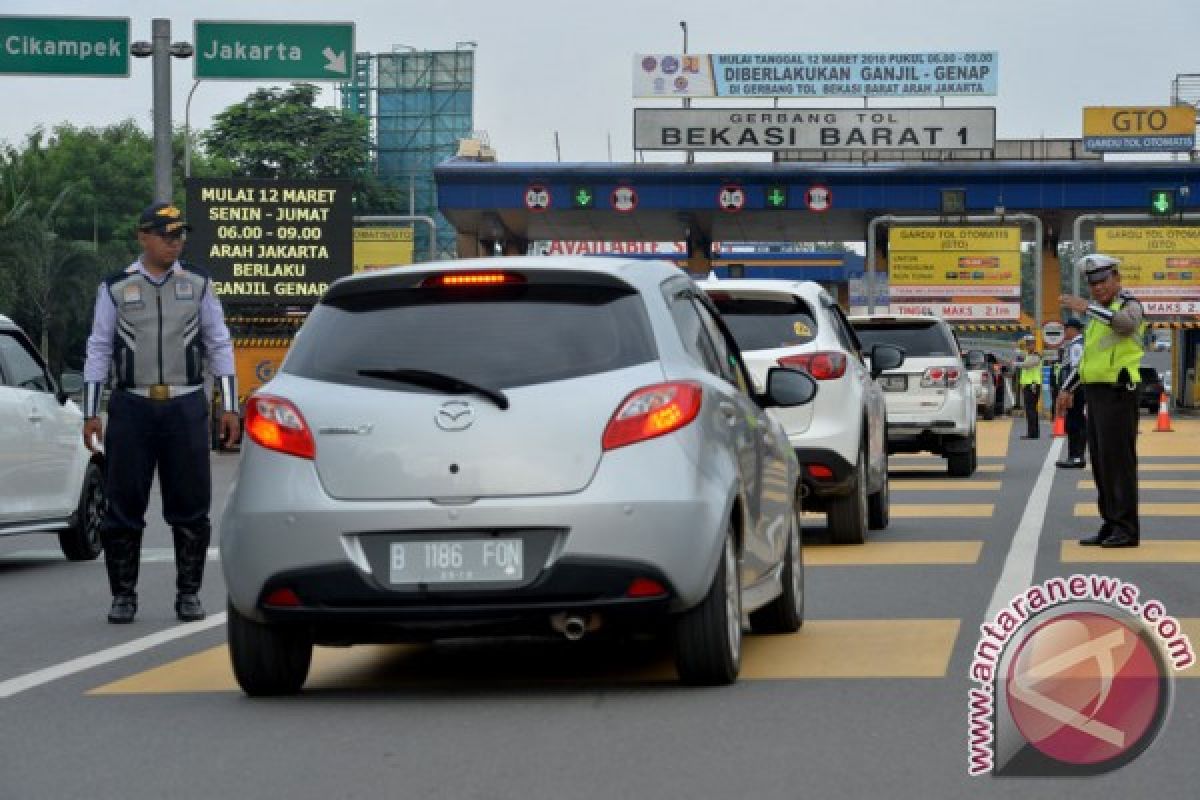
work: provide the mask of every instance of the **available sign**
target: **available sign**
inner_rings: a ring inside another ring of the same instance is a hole
[[[1119,268],[1123,285],[1140,298],[1148,298],[1165,300],[1200,298],[1200,228],[1180,226],[1162,227],[1124,227],[1102,226],[1095,229],[1096,250],[1114,255],[1121,260]]]
[[[547,256],[576,255],[620,256],[629,258],[679,260],[687,258],[687,245],[685,241],[669,242],[643,241],[598,241],[576,240],[540,240],[531,242],[528,251],[528,255]]]
[[[877,52],[819,53],[691,54],[635,54],[633,62],[633,96],[641,97],[895,97],[971,95],[993,95],[997,94],[998,53],[993,51],[897,53]]]
[[[352,211],[350,181],[289,181],[221,179],[190,179],[187,183],[188,222],[194,227],[187,240],[187,257],[211,273],[215,292],[225,303],[268,305],[310,305],[316,303],[333,279],[352,273]]]
[[[1095,152],[1162,152],[1189,151],[1195,146],[1196,109],[1189,105],[1129,107],[1085,107],[1083,118],[1084,145],[1087,150]]]
[[[0,16],[0,74],[113,77],[129,77],[129,62],[130,18]]]
[[[652,109],[634,109],[634,150],[704,150],[741,151],[795,149],[860,150],[867,149],[934,150],[991,149],[995,146],[996,114],[993,108],[884,109]]]
[[[290,80],[294,81],[349,80],[354,53],[354,22],[285,22],[197,20],[194,25],[195,63],[194,75],[196,79]]]
[[[893,227],[888,234],[888,269],[892,298],[922,298],[984,295],[988,297],[1020,297],[1020,227],[929,227]]]

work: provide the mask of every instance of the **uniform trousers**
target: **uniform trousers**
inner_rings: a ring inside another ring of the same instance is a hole
[[[1136,542],[1141,537],[1138,510],[1137,457],[1138,389],[1106,384],[1085,384],[1083,388],[1087,406],[1087,443],[1091,453],[1092,471],[1097,490],[1097,504],[1103,523],[1102,532],[1106,537],[1121,531]]]

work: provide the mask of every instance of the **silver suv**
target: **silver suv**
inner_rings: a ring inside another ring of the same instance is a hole
[[[82,412],[64,389],[60,389],[34,345],[10,319],[0,315],[0,535],[27,533],[55,533],[65,556],[71,560],[94,560],[100,552],[99,529],[105,502],[102,456],[90,454],[82,439]]]
[[[540,258],[454,262],[359,275],[335,283],[307,318],[277,376],[249,399],[240,469],[221,524],[221,555],[229,593],[229,640],[234,673],[250,695],[288,694],[302,688],[314,646],[486,634],[554,633],[574,640],[597,631],[666,626],[674,635],[678,673],[687,683],[732,683],[739,671],[743,624],[765,631],[795,631],[803,620],[803,579],[799,521],[793,505],[799,469],[786,435],[764,408],[807,404],[817,391],[809,375],[780,367],[770,371],[763,394],[755,393],[736,344],[704,293],[673,265],[608,259]]]

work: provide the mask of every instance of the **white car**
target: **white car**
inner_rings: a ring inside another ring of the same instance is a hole
[[[82,411],[53,380],[35,346],[9,318],[0,315],[0,535],[27,533],[57,533],[62,551],[69,560],[92,560],[100,553],[99,528],[105,504],[102,456],[91,454],[82,441]]]
[[[754,381],[761,386],[769,368],[780,365],[804,370],[817,380],[821,390],[811,404],[801,407],[772,409],[768,412],[783,426],[802,466],[801,492],[805,509],[826,512],[831,541],[842,543],[863,543],[867,529],[882,529],[888,526],[890,511],[886,441],[887,408],[865,354],[878,369],[900,366],[904,358],[898,348],[885,345],[866,355],[839,306],[819,284],[809,281],[738,279],[701,282],[736,339]]]
[[[992,420],[995,416],[995,405],[997,386],[993,373],[982,350],[968,350],[964,358],[977,407],[977,415],[981,415],[986,420]],[[1004,387],[1000,386],[1001,392]]]
[[[946,457],[949,475],[960,477],[971,476],[976,470],[976,400],[956,336],[948,324],[940,318],[925,316],[874,316],[850,318],[864,346],[891,344],[899,347],[906,353],[903,368],[885,370],[879,379],[887,402],[888,426],[888,449],[890,453],[930,452]]]

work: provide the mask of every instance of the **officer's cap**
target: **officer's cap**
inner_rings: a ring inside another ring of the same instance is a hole
[[[1081,259],[1079,268],[1089,284],[1099,283],[1107,278],[1118,268],[1119,260],[1110,256],[1098,253],[1085,256]]]
[[[149,206],[141,213],[138,224],[138,230],[144,232],[167,233],[190,231],[192,227],[184,221],[181,211],[173,204],[160,202]]]
[[[1083,331],[1083,324],[1079,319],[1072,317],[1065,320],[1063,324],[1065,328],[1073,328],[1079,331]]]

